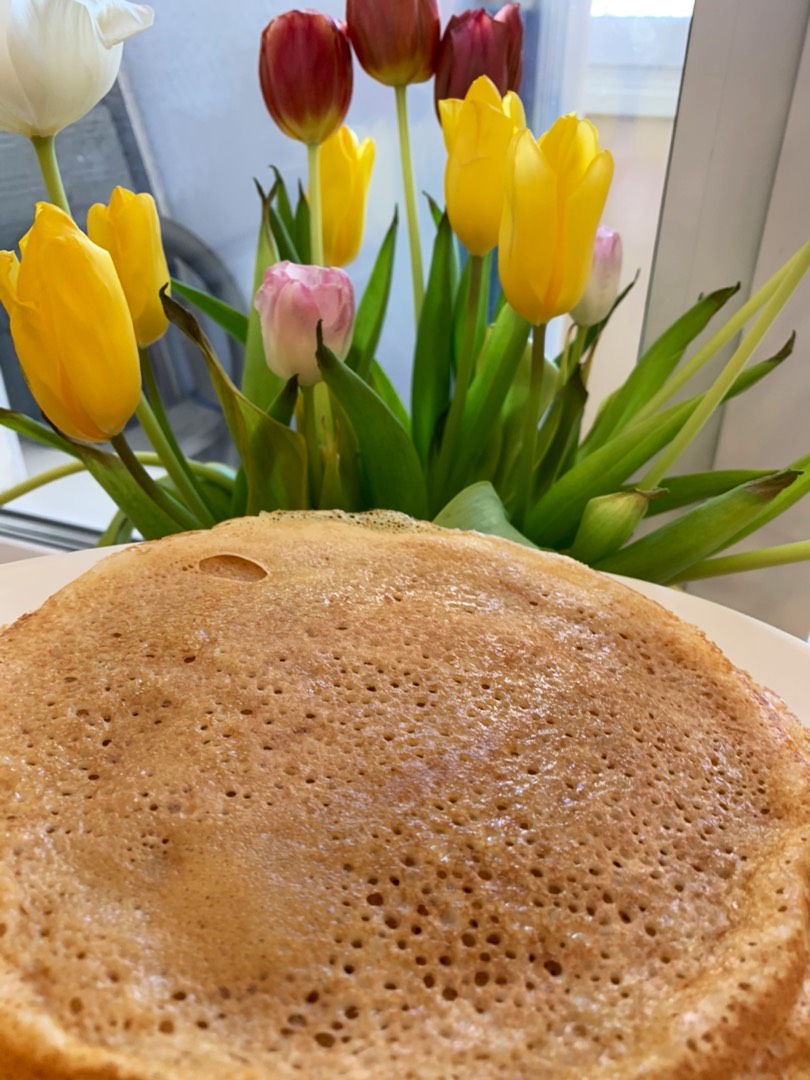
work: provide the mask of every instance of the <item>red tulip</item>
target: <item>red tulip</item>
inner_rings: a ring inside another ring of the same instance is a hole
[[[312,11],[293,10],[272,19],[262,33],[259,63],[260,84],[266,105],[272,117],[285,134],[309,145],[320,144],[340,127],[347,113],[352,93],[352,70],[351,51],[344,26],[328,16]]]
[[[491,79],[502,97],[510,90],[518,93],[522,74],[523,25],[518,3],[508,3],[493,18],[483,9],[467,11],[450,19],[440,42],[436,71],[435,100],[438,112],[438,101],[449,98],[464,99],[469,88],[476,78],[485,75]]]
[[[437,0],[347,0],[346,16],[349,36],[361,66],[375,79],[389,86],[400,86],[426,81],[434,75],[439,39],[439,16]]]

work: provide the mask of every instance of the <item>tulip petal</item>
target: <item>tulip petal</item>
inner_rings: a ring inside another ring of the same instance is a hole
[[[481,78],[476,83],[488,83],[497,97],[497,107],[474,99],[472,87],[460,110],[453,145],[449,155],[445,175],[445,193],[447,209],[453,230],[472,255],[484,255],[497,244],[504,195],[505,159],[514,130],[513,122],[505,113],[499,96],[487,79]],[[489,96],[489,90],[483,89],[484,96]]]
[[[553,274],[555,254],[555,227],[558,191],[557,177],[529,130],[515,133],[507,155],[504,209],[499,235],[499,274],[504,293],[512,308],[534,325],[545,322],[549,319],[546,295]]]
[[[503,111],[510,119],[515,129],[518,129],[526,127],[525,109],[519,96],[514,91],[510,91],[504,96],[503,103]]]
[[[474,101],[500,110],[502,107],[502,98],[494,82],[487,75],[482,75],[474,80],[465,96],[465,101]]]
[[[457,134],[458,125],[462,107],[464,103],[461,99],[448,98],[438,102],[438,106],[444,141],[446,150],[450,153],[454,145]]]
[[[121,60],[123,38],[146,28],[151,21],[149,9],[120,0],[108,0],[102,4],[72,0],[11,0],[7,37],[8,58],[19,85],[19,93],[14,96],[14,110],[20,110],[17,126],[7,128],[28,135],[52,135],[84,115],[107,93],[117,76]],[[97,23],[100,19],[105,27],[104,33]]]
[[[336,134],[325,141],[320,148],[321,186],[323,225],[324,260],[328,266],[341,267],[352,261],[358,254],[363,236],[367,195],[375,153],[374,140],[366,139],[360,145],[354,132],[343,126]]]
[[[104,46],[109,49],[152,26],[154,19],[153,9],[143,4],[123,2],[119,0],[97,0],[93,6],[94,16],[99,37]]]
[[[558,231],[557,273],[548,301],[555,314],[562,314],[571,310],[584,293],[592,265],[594,241],[598,224],[605,204],[613,173],[613,159],[608,151],[603,151],[593,159],[582,181],[560,208]]]
[[[0,251],[0,302],[10,315],[17,303],[17,281],[20,265],[19,260],[14,252],[6,251]]]
[[[90,242],[66,214],[51,204],[38,204],[34,225],[25,238],[23,256],[17,277],[17,305],[11,320],[12,337],[24,374],[43,412],[56,427],[75,438],[87,441],[102,441],[119,432],[135,410],[140,396],[140,370],[134,333],[124,294],[109,254]]]
[[[91,208],[88,214],[88,234],[91,240],[110,253],[125,293],[139,346],[146,347],[165,334],[168,324],[159,295],[162,288],[169,283],[170,277],[162,244],[159,220],[154,200],[149,193],[136,194],[118,186],[112,193],[108,209],[99,204]]]

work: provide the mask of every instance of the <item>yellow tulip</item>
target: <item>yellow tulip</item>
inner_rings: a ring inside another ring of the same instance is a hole
[[[16,353],[33,396],[47,419],[64,434],[84,442],[103,442],[120,433],[138,405],[141,389],[139,359],[134,331],[124,293],[110,255],[87,238],[65,212],[48,203],[38,203],[34,224],[20,243],[21,260],[13,251],[0,251],[0,301],[7,310]]]
[[[108,208],[101,204],[94,204],[88,212],[87,229],[90,239],[110,253],[125,293],[139,346],[146,347],[164,334],[168,325],[159,294],[162,287],[169,283],[170,278],[161,239],[160,225],[154,199],[147,193],[135,194],[121,187],[115,187]]]
[[[536,142],[529,130],[516,133],[508,149],[506,195],[499,236],[499,275],[504,294],[513,309],[536,326],[571,310],[583,295],[591,269],[596,232],[613,174],[613,160],[609,151],[599,151],[598,133],[594,125],[571,114],[561,118]]]
[[[372,139],[366,138],[360,143],[351,128],[343,126],[319,146],[324,259],[325,266],[342,267],[354,260],[359,251],[363,235],[367,196],[375,155],[375,145]]]
[[[483,256],[498,243],[498,232],[503,206],[505,178],[505,158],[515,131],[525,127],[525,114],[519,97],[511,90],[502,98],[494,84],[487,76],[481,76],[472,83],[464,99],[447,99],[439,102],[439,111],[448,158],[445,174],[445,197],[448,216],[453,230],[472,256]]]

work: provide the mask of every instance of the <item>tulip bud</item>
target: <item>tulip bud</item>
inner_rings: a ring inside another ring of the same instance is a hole
[[[622,244],[620,234],[606,227],[600,226],[597,230],[591,271],[585,291],[581,299],[570,313],[573,320],[578,326],[589,327],[602,321],[609,313],[617,297],[622,261]]]
[[[117,77],[122,57],[123,41],[149,27],[153,19],[152,8],[122,0],[108,0],[103,4],[78,3],[74,0],[31,0],[19,4],[4,0],[0,17],[0,53],[4,58],[0,66],[0,129],[27,136],[49,137],[82,117],[108,92]]]
[[[363,236],[366,202],[375,153],[375,146],[372,139],[366,137],[361,144],[352,130],[345,126],[319,146],[324,260],[327,266],[341,267],[349,263],[358,255]]]
[[[503,207],[506,176],[504,165],[509,145],[516,130],[526,125],[522,103],[515,93],[510,92],[503,98],[490,80],[484,76],[477,79],[469,89],[464,101],[444,100],[439,103],[440,116],[448,157],[445,175],[445,199],[451,226],[470,254],[479,256],[487,253],[497,244],[499,227]]]
[[[440,26],[437,0],[347,0],[346,14],[348,34],[360,64],[368,74],[385,85],[396,87],[427,81],[435,71]]]
[[[568,553],[574,558],[591,565],[619,550],[629,540],[637,526],[646,515],[650,500],[660,495],[659,491],[645,492],[634,489],[591,498],[585,506],[575,539]]]
[[[273,18],[262,33],[259,63],[260,84],[265,103],[273,119],[285,134],[308,145],[318,145],[335,132],[343,122],[351,100],[353,79],[350,47],[343,25],[328,16],[315,12],[294,10]]]
[[[561,118],[537,141],[527,129],[516,133],[507,153],[505,197],[498,242],[499,275],[504,294],[513,309],[534,325],[548,322],[551,318],[571,311],[584,294],[591,268],[596,232],[612,178],[614,164],[610,153],[599,149],[598,133],[593,124],[572,114]]]
[[[138,405],[141,388],[139,359],[134,331],[125,295],[109,253],[91,242],[62,210],[48,203],[38,203],[33,226],[20,242],[21,260],[11,251],[0,252],[0,299],[9,314],[12,339],[29,388],[46,418],[67,436],[85,442],[103,442],[120,433]]]
[[[88,211],[87,232],[91,240],[110,253],[126,297],[139,346],[146,347],[162,336],[169,325],[160,298],[160,290],[171,281],[162,245],[159,219],[153,197],[148,193],[135,194],[121,187],[115,187],[108,207],[97,203]]]
[[[284,261],[268,268],[254,299],[254,305],[259,313],[266,361],[270,370],[285,380],[297,376],[300,385],[307,386],[319,382],[321,377],[316,360],[316,325],[321,321],[324,344],[340,359],[344,359],[351,344],[354,318],[354,296],[351,281],[345,271],[314,266],[303,266]]]
[[[464,98],[471,84],[482,75],[488,76],[495,85],[502,97],[509,91],[519,92],[522,72],[523,26],[518,3],[508,3],[493,18],[483,9],[471,10],[450,18],[439,45],[434,92],[437,113],[439,101],[448,98]]]

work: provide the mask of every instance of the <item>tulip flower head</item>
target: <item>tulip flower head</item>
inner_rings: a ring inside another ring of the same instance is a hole
[[[0,129],[26,136],[51,136],[81,118],[110,90],[118,74],[124,41],[150,26],[153,20],[152,8],[123,0],[107,0],[102,4],[89,0],[0,0],[0,125]]]
[[[110,253],[126,297],[139,346],[146,347],[165,334],[168,324],[160,298],[160,290],[169,283],[170,277],[161,240],[160,225],[154,199],[147,193],[135,194],[121,187],[115,187],[109,205],[95,204],[88,212],[87,229],[90,239]]]
[[[613,174],[612,154],[599,149],[598,133],[594,125],[571,114],[561,118],[537,141],[528,129],[515,133],[507,153],[504,209],[499,234],[499,275],[506,299],[519,314],[535,325],[572,310],[584,293],[592,265],[595,236]]]
[[[328,16],[312,11],[293,10],[273,18],[262,33],[259,63],[260,84],[265,103],[273,119],[285,134],[310,146],[318,145],[339,129],[350,104],[353,83],[351,51],[344,26]]]
[[[435,72],[440,26],[437,0],[347,0],[346,16],[348,33],[358,59],[365,71],[379,82],[394,87],[427,81]]]
[[[135,336],[124,292],[109,253],[91,242],[64,211],[48,203],[38,203],[34,224],[20,243],[21,260],[11,251],[0,252],[0,300],[8,312],[15,350],[31,392],[46,418],[67,436],[87,443],[103,442],[120,433],[136,409],[141,389],[139,360]]]
[[[592,268],[584,294],[571,313],[571,317],[578,325],[586,327],[595,325],[607,317],[615,301],[618,292],[622,261],[622,245],[620,233],[600,225],[597,231],[594,246]]]
[[[464,98],[473,82],[481,76],[487,75],[502,96],[509,91],[519,92],[522,73],[523,27],[518,3],[508,3],[493,17],[483,9],[471,10],[450,18],[439,45],[434,93],[437,112],[441,100],[448,98]]]
[[[316,325],[321,321],[324,344],[340,359],[344,359],[351,345],[354,319],[354,296],[350,277],[340,269],[295,264],[284,260],[268,268],[253,302],[259,314],[266,361],[270,370],[286,380],[296,375],[301,386],[316,384],[321,378],[316,359]]]
[[[525,116],[522,104],[516,94],[509,92],[503,98],[489,78],[483,75],[473,83],[463,101],[451,99],[439,102],[440,116],[448,158],[445,175],[445,199],[451,226],[471,255],[484,255],[497,244],[506,181],[505,162],[510,144],[516,130],[525,128]]]
[[[343,126],[319,147],[320,165],[324,260],[327,266],[345,266],[356,258],[362,242],[367,196],[375,154],[373,139],[367,138],[360,143],[355,133],[350,128]]]

